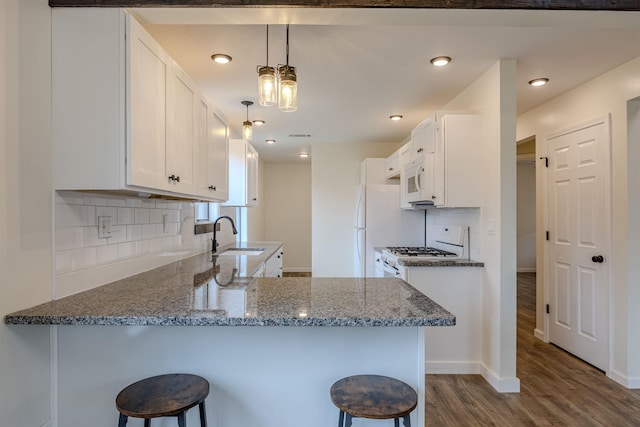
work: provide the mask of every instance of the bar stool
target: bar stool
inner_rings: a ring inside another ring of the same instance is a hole
[[[405,427],[411,427],[410,414],[417,406],[417,394],[414,389],[404,382],[390,377],[375,375],[358,375],[347,377],[339,380],[333,384],[330,390],[331,398],[335,406],[339,408],[339,427],[351,427],[353,418],[382,419],[394,419],[395,427],[399,427],[401,417]]]
[[[185,374],[167,374],[143,379],[128,386],[121,391],[116,398],[116,407],[120,413],[118,427],[125,427],[129,417],[144,418],[144,427],[150,427],[150,419],[155,418],[173,416],[177,417],[179,427],[186,427],[185,415],[187,410],[199,404],[201,427],[207,427],[204,401],[209,393],[209,384],[207,380],[197,375]]]

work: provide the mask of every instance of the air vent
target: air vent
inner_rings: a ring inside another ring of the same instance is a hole
[[[307,138],[311,137],[311,134],[289,134],[289,137],[292,138]]]

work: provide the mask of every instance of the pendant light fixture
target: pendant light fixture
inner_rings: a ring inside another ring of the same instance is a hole
[[[258,74],[258,101],[259,105],[267,107],[275,105],[277,102],[277,88],[276,69],[268,65],[269,63],[269,27],[267,24],[266,37],[266,66],[258,66],[257,70]]]
[[[281,112],[293,112],[297,110],[297,79],[295,67],[289,66],[289,26],[287,23],[286,28],[286,65],[278,65],[278,75],[279,79],[278,90],[278,107]]]
[[[254,102],[245,100],[246,101],[241,101],[241,104],[246,106],[247,112],[247,116],[246,121],[243,122],[243,138],[247,141],[251,141],[253,134],[252,127],[252,123],[253,122],[249,121],[248,114],[249,106],[253,105],[253,103]]]

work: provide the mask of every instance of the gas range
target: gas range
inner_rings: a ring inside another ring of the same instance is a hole
[[[469,233],[469,228],[464,226],[436,225],[433,230],[433,238],[429,240],[431,246],[417,247],[387,247],[382,250],[381,260],[387,267],[391,267],[397,269],[400,260],[434,260],[459,259],[468,257]]]

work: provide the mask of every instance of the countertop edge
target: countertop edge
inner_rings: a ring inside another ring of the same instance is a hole
[[[396,319],[388,318],[307,318],[303,319],[289,318],[206,318],[176,317],[172,318],[164,317],[79,317],[73,316],[69,317],[29,316],[5,316],[5,324],[16,325],[47,326],[253,326],[289,326],[314,327],[409,327],[444,326],[456,326],[456,317],[418,318],[413,319],[401,318]]]

